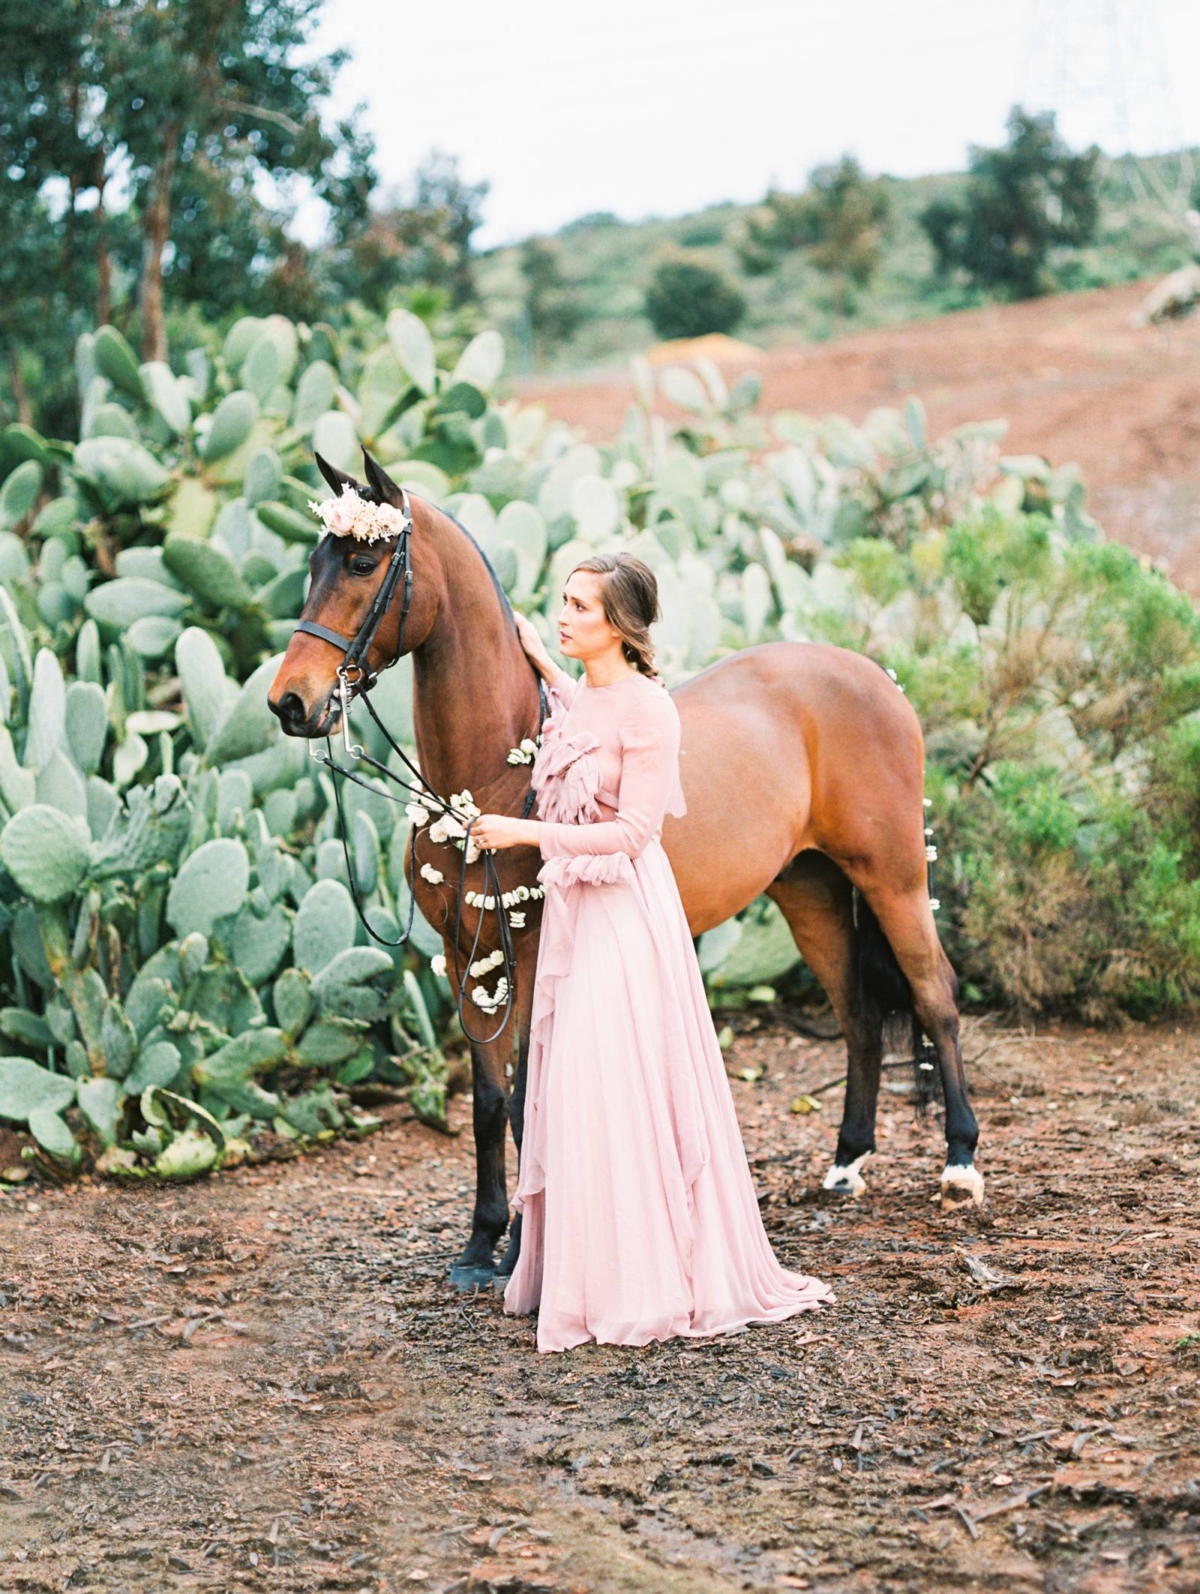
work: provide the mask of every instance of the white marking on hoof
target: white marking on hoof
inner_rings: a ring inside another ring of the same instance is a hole
[[[828,1191],[859,1197],[866,1191],[866,1184],[859,1171],[870,1153],[863,1154],[848,1165],[833,1165],[828,1171],[823,1181],[823,1188]]]
[[[974,1166],[955,1166],[947,1165],[940,1178],[940,1197],[942,1210],[951,1210],[970,1204],[982,1207],[984,1200],[984,1179]]]

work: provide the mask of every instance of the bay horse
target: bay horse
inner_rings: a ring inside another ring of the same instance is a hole
[[[672,691],[682,724],[681,776],[688,813],[665,821],[662,836],[694,938],[726,921],[764,893],[777,903],[808,966],[828,995],[847,1045],[847,1084],[838,1144],[823,1187],[856,1196],[865,1189],[861,1167],[873,1149],[886,1020],[902,1012],[933,1044],[944,1101],[947,1160],[939,1185],[943,1207],[983,1202],[983,1181],[973,1162],[979,1132],[968,1098],[960,1047],[957,980],[938,938],[928,889],[922,732],[914,709],[885,670],[861,655],[834,646],[778,641],[749,647],[711,665]],[[395,485],[365,452],[367,486],[317,459],[334,493],[352,485],[368,503],[408,505],[410,570],[403,647],[413,660],[415,740],[421,774],[442,799],[467,788],[481,811],[516,814],[530,793],[527,768],[507,762],[507,752],[539,729],[538,677],[519,640],[512,607],[482,549],[448,513]],[[269,704],[289,736],[322,738],[340,725],[338,640],[360,637],[387,578],[396,538],[371,543],[326,533],[310,556],[311,584],[301,618],[315,629],[294,634],[269,694]],[[493,1254],[509,1223],[505,1167],[506,1118],[520,1154],[527,1055],[541,904],[531,899],[525,928],[515,933],[517,1062],[509,1091],[513,1030],[471,1047],[477,1180],[470,1238],[450,1277],[462,1289],[510,1274],[520,1249],[519,1218],[498,1268]],[[432,844],[425,830],[416,862],[441,868],[441,884],[415,874],[417,906],[442,937],[454,995],[455,892],[463,856],[448,843]],[[503,892],[536,884],[541,855],[528,846],[492,853]],[[393,601],[381,616],[365,656],[369,673],[394,663],[400,647],[400,615]],[[464,907],[460,931],[469,939],[478,927],[479,907]],[[405,877],[412,874],[415,829],[406,847]],[[478,886],[484,859],[468,870],[468,884]]]

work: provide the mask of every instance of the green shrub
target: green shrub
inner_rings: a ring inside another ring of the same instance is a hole
[[[745,313],[745,300],[737,288],[722,273],[697,259],[681,255],[661,262],[655,271],[645,297],[645,312],[658,335],[664,339],[693,338],[712,333],[730,333],[739,325]]]

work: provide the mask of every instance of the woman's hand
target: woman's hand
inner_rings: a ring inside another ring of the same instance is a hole
[[[497,814],[481,814],[474,820],[470,834],[480,848],[491,851],[522,845],[538,845],[538,822]]]
[[[528,617],[517,611],[515,618],[519,638],[525,652],[532,662],[538,666],[547,665],[551,663],[546,647],[535,627]]]

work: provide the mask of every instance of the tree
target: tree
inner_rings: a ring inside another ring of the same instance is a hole
[[[422,286],[446,289],[454,309],[471,302],[476,298],[471,241],[483,218],[482,205],[491,187],[487,181],[472,185],[463,180],[457,158],[434,149],[416,171],[408,194],[396,194],[387,206],[373,214],[368,224],[340,250],[335,270],[343,290],[378,312],[385,310],[397,290]]]
[[[746,306],[743,296],[733,284],[718,271],[699,260],[682,254],[664,260],[657,266],[645,297],[645,311],[659,337],[668,339],[697,337],[710,333],[728,333],[733,331],[743,318]]]
[[[805,251],[813,264],[831,278],[841,307],[849,309],[851,284],[864,288],[877,268],[890,221],[892,204],[883,180],[866,178],[855,157],[846,153],[838,163],[813,169],[804,192],[794,195],[772,188],[757,213],[751,213],[737,246],[744,268],[752,274],[770,273],[790,252]]]
[[[100,85],[106,95],[105,118],[126,162],[144,240],[139,295],[143,351],[148,360],[166,358],[162,283],[176,200],[183,186],[201,180],[230,194],[249,194],[261,175],[279,182],[299,173],[309,178],[321,197],[335,181],[339,139],[322,128],[321,112],[345,53],[303,59],[322,0],[111,0],[99,35]]]
[[[525,307],[535,348],[544,353],[547,347],[565,342],[577,328],[584,315],[578,295],[563,276],[558,248],[544,238],[530,237],[521,245],[520,266],[526,284]]]
[[[919,220],[933,247],[939,274],[963,271],[972,284],[1017,299],[1034,296],[1054,286],[1048,262],[1055,248],[1083,246],[1095,236],[1099,218],[1099,151],[1095,146],[1075,155],[1058,135],[1054,112],[1032,115],[1015,105],[1008,116],[1008,144],[998,149],[971,147],[966,194],[964,200],[938,199],[926,207]]]
[[[320,119],[343,53],[304,59],[322,0],[40,0],[9,34],[0,68],[0,150],[9,179],[24,193],[42,196],[61,251],[61,290],[76,308],[87,302],[100,322],[112,318],[114,250],[128,255],[128,230],[137,231],[136,300],[146,357],[165,358],[164,303],[173,269],[179,266],[176,288],[212,309],[213,282],[225,278],[222,308],[229,305],[239,273],[247,280],[247,299],[271,269],[263,248],[286,252],[281,213],[270,215],[256,194],[264,176],[279,184],[301,175],[332,205],[339,234],[364,222],[373,178],[370,142],[357,130],[357,114],[328,132]],[[214,271],[194,269],[207,227],[216,227]],[[122,194],[122,211],[115,220],[106,209],[112,190]]]
[[[62,431],[70,425],[70,404],[62,405],[63,392],[69,392],[70,346],[83,323],[76,311],[82,305],[109,308],[111,291],[110,229],[105,213],[107,142],[93,115],[83,65],[93,49],[96,6],[65,0],[44,0],[7,31],[0,59],[0,166],[5,176],[4,241],[0,257],[0,343],[10,414]],[[90,206],[83,200],[89,188],[96,193]],[[53,389],[48,409],[41,401]]]

